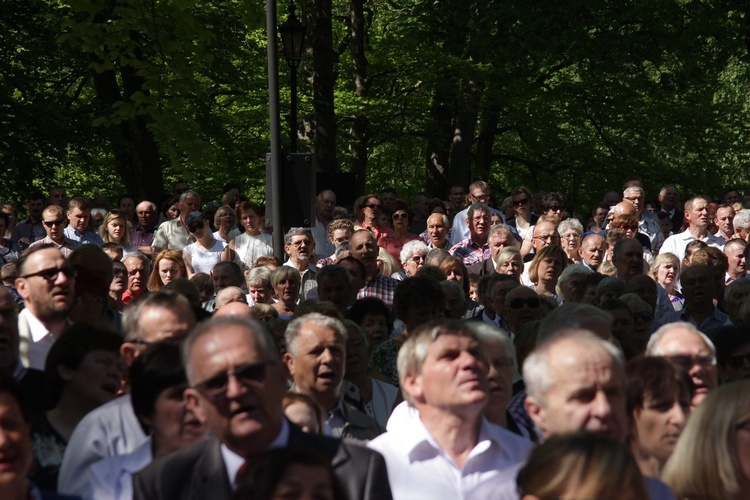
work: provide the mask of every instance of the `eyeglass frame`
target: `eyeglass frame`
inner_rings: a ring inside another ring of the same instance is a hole
[[[74,267],[67,264],[60,267],[49,268],[38,271],[37,272],[19,276],[19,278],[27,279],[34,277],[41,277],[49,282],[56,280],[60,273],[64,274],[66,278],[71,279],[76,278],[78,271]],[[55,274],[52,274],[53,270]]]
[[[243,363],[230,371],[219,373],[201,382],[194,384],[192,387],[206,398],[216,403],[226,399],[228,390],[230,377],[234,377],[241,386],[246,387],[250,384],[240,376],[241,372],[249,370],[262,368],[255,377],[249,377],[248,380],[259,384],[265,382],[267,375],[267,367],[270,365],[275,365],[277,361],[263,361],[255,363]],[[206,384],[212,381],[220,381],[224,379],[223,385],[218,389],[210,390],[206,388]]]

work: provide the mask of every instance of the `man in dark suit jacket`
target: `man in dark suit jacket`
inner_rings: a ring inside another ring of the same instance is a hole
[[[134,499],[228,499],[234,487],[235,478],[246,462],[252,465],[252,457],[270,448],[287,446],[313,449],[331,458],[331,463],[342,485],[350,498],[378,500],[392,498],[384,461],[379,454],[358,446],[319,436],[306,435],[284,418],[281,404],[286,382],[278,351],[271,337],[259,323],[234,317],[222,317],[203,323],[193,331],[185,342],[183,352],[190,386],[185,392],[185,401],[200,418],[208,423],[213,438],[156,460],[134,477]]]
[[[496,273],[495,262],[500,251],[507,246],[515,246],[516,244],[513,233],[509,226],[502,224],[495,224],[490,230],[488,241],[491,257],[480,262],[467,267],[467,271],[471,274],[481,276]]]

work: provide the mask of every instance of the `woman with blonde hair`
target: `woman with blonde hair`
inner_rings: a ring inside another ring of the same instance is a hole
[[[677,288],[680,276],[680,260],[674,253],[666,252],[656,256],[649,272],[649,276],[667,292],[671,303],[675,310],[681,310],[684,305],[684,298]]]
[[[291,266],[280,266],[271,273],[271,283],[278,301],[272,305],[279,314],[279,318],[286,320],[290,320],[294,315],[297,304],[300,294],[301,276],[298,270]]]
[[[672,455],[665,465],[662,479],[673,491],[678,499],[708,499],[737,500],[750,498],[750,381],[738,381],[714,389],[691,415]]]
[[[214,226],[217,230],[213,234],[214,238],[225,243],[228,243],[241,233],[237,227],[234,210],[229,206],[225,205],[220,207],[219,207],[214,215]]]
[[[187,272],[184,261],[180,252],[172,249],[164,249],[154,258],[152,271],[147,286],[148,290],[154,292],[162,290],[164,286],[178,278],[187,277]]]
[[[536,253],[530,264],[529,271],[529,278],[537,294],[552,297],[560,304],[561,300],[557,295],[556,290],[557,283],[568,262],[567,255],[561,247],[553,245],[542,248],[543,249]]]
[[[646,483],[635,461],[623,444],[616,440],[592,433],[577,433],[573,434],[554,435],[533,450],[526,464],[518,473],[517,484],[520,496],[524,499],[549,499],[558,498],[599,499],[610,498],[635,500],[649,498]]]
[[[120,245],[123,250],[123,257],[128,254],[136,252],[137,248],[131,244],[129,231],[125,212],[118,210],[112,210],[107,215],[104,220],[100,229],[100,235],[105,243],[114,243]]]
[[[521,274],[523,270],[523,259],[519,249],[515,247],[504,247],[498,254],[496,260],[496,270],[498,274],[507,274],[515,277],[520,281]]]

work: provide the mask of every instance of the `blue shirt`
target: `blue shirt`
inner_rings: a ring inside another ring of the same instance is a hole
[[[102,246],[104,242],[100,236],[93,232],[87,229],[82,233],[69,226],[64,229],[64,233],[65,237],[78,242],[82,244],[93,244],[98,246]]]

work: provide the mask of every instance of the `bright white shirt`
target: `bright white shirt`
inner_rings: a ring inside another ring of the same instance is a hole
[[[91,465],[104,458],[131,453],[146,441],[147,437],[133,412],[130,395],[125,395],[99,407],[86,415],[76,427],[68,443],[60,469],[58,481],[58,493],[83,497],[89,493],[89,476],[88,471]]]
[[[662,245],[659,253],[662,254],[669,252],[676,255],[682,264],[685,253],[685,249],[688,243],[697,239],[690,233],[689,228],[684,231],[673,235],[666,239]],[[709,246],[723,250],[724,244],[724,240],[707,232],[706,238],[701,239]]]
[[[20,359],[25,367],[43,371],[45,370],[45,361],[50,350],[55,341],[54,337],[39,319],[37,319],[27,307],[18,314],[19,324],[24,321],[28,327],[28,336],[25,328],[19,328],[20,332]]]
[[[398,420],[390,423],[389,431],[368,443],[368,447],[382,454],[385,459],[391,488],[394,500],[404,500],[465,499],[480,484],[525,461],[532,447],[532,443],[496,425],[490,423],[482,416],[481,421],[478,442],[469,454],[463,467],[459,468],[450,456],[444,452],[422,422],[416,411],[401,411],[393,414]]]
[[[89,470],[90,493],[84,498],[94,500],[131,500],[133,496],[132,480],[134,475],[151,463],[153,459],[151,438],[149,437],[140,447],[128,454],[109,457],[94,463]]]

